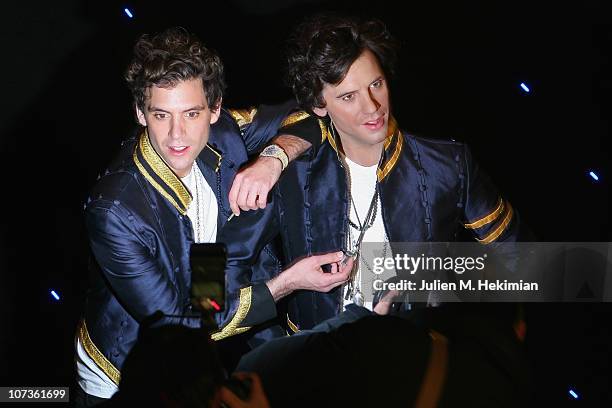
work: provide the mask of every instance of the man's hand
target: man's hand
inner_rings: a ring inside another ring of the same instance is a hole
[[[346,282],[350,277],[353,265],[353,258],[350,258],[344,266],[340,262],[343,257],[343,252],[335,252],[322,255],[316,255],[300,260],[267,283],[269,290],[276,301],[296,290],[311,290],[321,292],[328,292],[332,289]],[[327,273],[322,270],[321,266],[331,264],[331,273]]]
[[[220,401],[226,406],[230,408],[269,408],[269,403],[258,375],[254,373],[235,373],[233,376],[243,381],[249,379],[251,383],[250,392],[249,396],[247,400],[242,400],[226,387],[222,387],[219,392]]]
[[[282,170],[282,165],[279,159],[272,157],[258,157],[256,161],[238,172],[233,182],[229,195],[230,206],[233,214],[239,216],[241,209],[245,211],[265,208],[268,194],[278,180]]]
[[[282,171],[282,164],[279,159],[272,157],[259,157],[256,161],[238,172],[235,178],[229,194],[229,198],[230,206],[234,215],[238,216],[241,209],[245,211],[265,208],[268,194],[278,180]],[[298,137],[286,134],[282,134],[273,139],[273,143],[281,147],[285,152],[290,162],[292,161],[311,147],[310,143]]]

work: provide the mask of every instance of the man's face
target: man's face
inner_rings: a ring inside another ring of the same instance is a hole
[[[385,77],[376,57],[371,51],[365,50],[351,65],[343,81],[336,85],[326,84],[322,92],[326,104],[325,108],[315,108],[314,112],[321,117],[329,114],[342,140],[343,146],[349,143],[359,148],[365,148],[374,146],[383,142],[387,134],[389,111],[389,94]]]
[[[209,109],[201,78],[198,78],[179,82],[174,88],[164,88],[153,86],[148,90],[144,112],[137,108],[137,114],[140,124],[147,127],[151,143],[156,151],[179,177],[185,177],[190,171],[194,161],[207,143],[209,136],[210,125],[217,121],[220,113],[220,105],[214,113]]]

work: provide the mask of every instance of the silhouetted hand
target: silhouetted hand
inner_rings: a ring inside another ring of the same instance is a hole
[[[233,376],[243,381],[250,380],[251,386],[249,395],[246,400],[242,400],[226,387],[222,387],[220,390],[220,401],[226,406],[230,408],[269,408],[269,403],[258,375],[254,373],[235,373]]]

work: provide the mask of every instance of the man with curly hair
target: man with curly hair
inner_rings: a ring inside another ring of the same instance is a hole
[[[249,223],[258,243],[254,251],[243,251],[228,261],[231,274],[250,274],[250,262],[257,257],[257,249],[278,232],[282,236],[286,260],[290,263],[312,254],[342,251],[349,257],[358,256],[364,242],[379,243],[383,258],[392,256],[391,242],[453,242],[460,227],[470,229],[482,244],[516,240],[518,232],[517,215],[473,160],[465,144],[453,141],[427,139],[403,133],[392,114],[389,85],[397,58],[395,40],[381,21],[319,15],[300,24],[288,41],[288,81],[300,106],[319,120],[323,141],[310,161],[297,161],[289,167],[276,187],[273,202],[263,213],[254,213],[229,228],[242,228],[241,223]],[[362,275],[369,272],[364,262],[355,262],[354,270],[347,282],[325,291],[296,291],[292,276],[283,272],[276,276],[271,269],[269,286],[275,300],[287,297],[287,327],[293,331],[309,329],[346,310],[350,319],[373,312],[388,313],[389,302],[374,304],[373,299],[365,299]]]
[[[242,209],[264,208],[268,190],[275,183],[286,163],[308,149],[310,142],[299,138],[298,128],[308,129],[308,122],[300,112],[290,113],[295,103],[246,111],[227,111],[221,108],[224,86],[223,66],[219,57],[183,29],[171,29],[154,36],[143,35],[136,44],[133,57],[125,76],[133,96],[137,120],[142,127],[137,135],[124,141],[119,154],[96,183],[86,203],[86,223],[93,256],[90,272],[90,282],[84,316],[79,324],[76,340],[79,405],[89,405],[111,397],[116,392],[124,359],[136,341],[140,326],[144,319],[158,311],[162,317],[156,324],[177,324],[198,328],[201,323],[200,315],[191,306],[189,289],[191,284],[190,251],[192,243],[219,242],[218,235],[231,217]],[[212,334],[213,339],[218,340],[244,331],[275,316],[276,310],[267,306],[271,295],[266,284],[251,277],[240,281],[227,276],[228,287],[226,312],[220,331]],[[238,176],[237,172],[250,154],[259,152],[284,123],[293,123],[293,136],[280,134],[272,149],[264,150],[256,162]],[[254,272],[279,268],[279,263],[270,248],[263,251],[254,264]],[[225,237],[237,243],[249,238],[239,232]]]

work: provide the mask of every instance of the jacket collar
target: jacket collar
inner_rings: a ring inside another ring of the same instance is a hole
[[[390,115],[388,130],[384,145],[383,159],[377,170],[378,181],[382,182],[395,167],[403,147],[403,137],[401,132],[394,117]],[[338,148],[331,130],[331,121],[323,119],[319,119],[319,123],[321,128],[323,141],[327,140],[335,151],[338,152]]]
[[[136,166],[145,179],[184,216],[187,212],[187,210],[192,200],[192,195],[177,175],[173,172],[160,155],[156,152],[151,143],[146,128],[138,140],[133,155],[133,159]],[[222,156],[207,144],[199,156],[202,161],[216,171],[218,171],[222,158]]]

